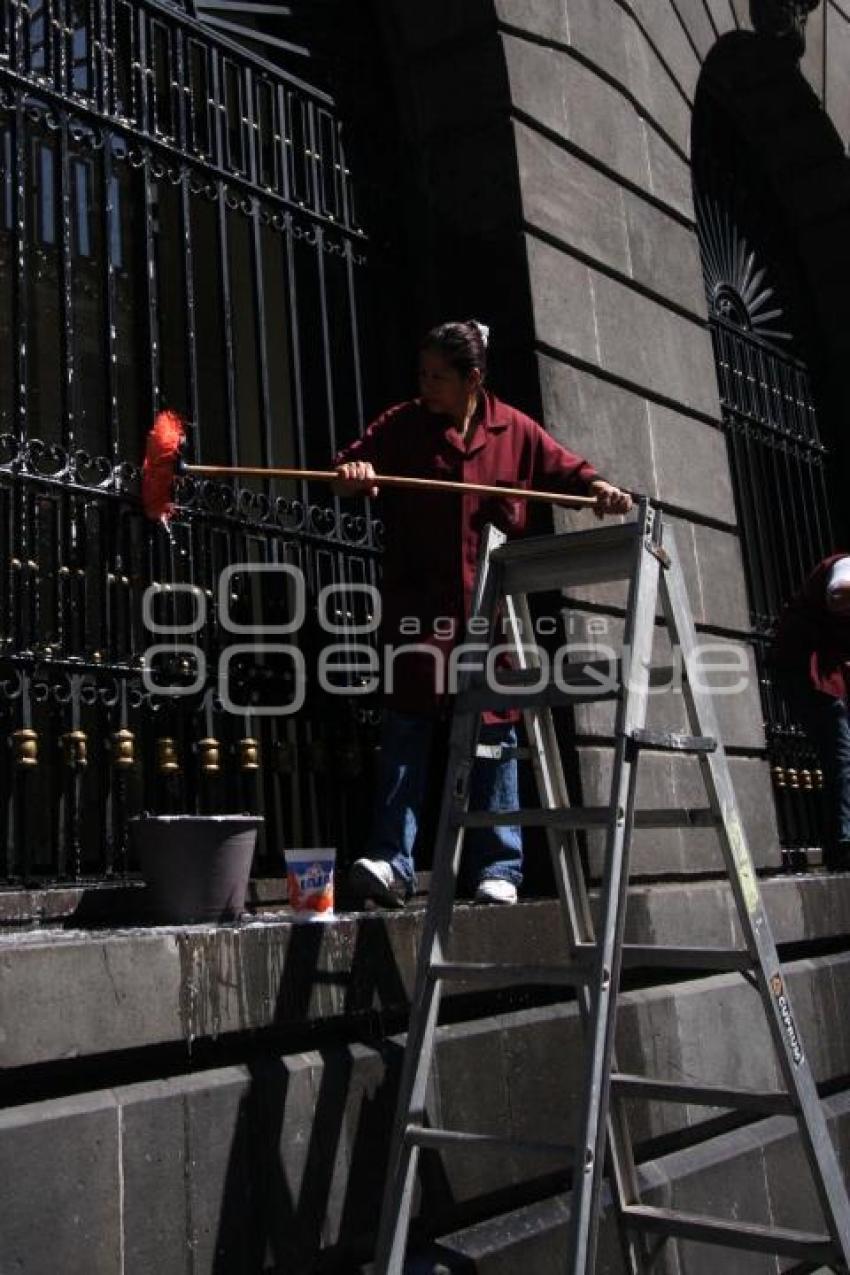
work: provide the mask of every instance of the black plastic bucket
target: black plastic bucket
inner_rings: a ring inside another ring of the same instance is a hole
[[[130,834],[148,890],[144,910],[146,919],[155,923],[188,923],[226,921],[238,918],[243,911],[258,829],[263,822],[261,815],[155,815],[137,817],[128,821]]]

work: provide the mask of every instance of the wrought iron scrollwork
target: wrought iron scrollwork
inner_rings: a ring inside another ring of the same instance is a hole
[[[341,858],[367,812],[359,769],[345,761],[332,799],[321,798],[312,756],[369,758],[376,717],[374,704],[323,696],[312,686],[299,713],[260,716],[264,696],[291,688],[294,673],[249,650],[226,682],[217,585],[223,568],[235,563],[296,564],[306,581],[308,622],[290,640],[311,671],[317,651],[316,590],[378,580],[380,529],[363,503],[348,509],[323,489],[297,482],[181,480],[175,489],[178,511],[170,532],[144,522],[138,503],[140,454],[154,410],[172,405],[191,419],[190,459],[213,463],[321,466],[365,424],[358,313],[369,245],[356,217],[343,128],[329,96],[195,20],[190,7],[150,0],[96,0],[68,9],[63,0],[46,0],[38,9],[0,5],[0,466],[0,729],[12,778],[0,821],[0,882],[95,879],[128,871],[126,820],[135,810],[261,810],[267,817],[264,866],[275,872],[281,844],[337,844]],[[177,624],[181,584],[199,588],[207,614],[197,633],[153,635],[145,628],[142,597],[153,585],[164,624]],[[240,586],[245,621],[286,611],[279,592]],[[72,54],[59,56],[54,32],[69,28]],[[243,698],[226,710],[224,690]],[[157,643],[164,649],[154,661],[144,653]],[[157,689],[151,666],[168,684]]]

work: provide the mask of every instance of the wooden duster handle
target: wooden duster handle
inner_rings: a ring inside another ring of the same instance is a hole
[[[431,491],[466,492],[544,502],[572,507],[586,507],[595,505],[596,497],[565,494],[508,487],[406,476],[375,475],[374,485],[404,488],[414,488]],[[339,475],[334,471],[291,468],[235,467],[187,464],[180,467],[181,474],[217,477],[239,476],[292,478],[326,482],[339,481]]]

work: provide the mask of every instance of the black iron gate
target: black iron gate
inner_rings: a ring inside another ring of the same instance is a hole
[[[777,229],[775,210],[769,207],[763,191],[753,185],[748,163],[726,134],[725,164],[703,149],[695,157],[697,219],[722,409],[739,523],[752,629],[783,856],[788,867],[804,867],[807,850],[823,845],[821,788],[823,781],[817,757],[775,682],[770,667],[769,651],[775,625],[784,604],[800,589],[811,569],[834,547],[827,474],[829,453],[819,427],[812,380],[789,301],[794,288],[788,248]]]
[[[802,362],[715,313],[712,332],[741,536],[766,731],[783,851],[790,867],[803,867],[806,849],[822,846],[823,834],[820,791],[823,779],[817,757],[774,680],[770,667],[769,650],[776,620],[784,603],[796,593],[815,564],[833,550],[825,467],[829,452],[821,441],[808,370]]]
[[[362,428],[365,389],[360,337],[367,244],[358,221],[340,124],[329,96],[206,27],[174,5],[118,0],[1,0],[0,25],[0,728],[3,737],[0,881],[75,880],[127,871],[126,818],[137,810],[259,810],[268,817],[262,864],[275,872],[283,844],[336,844],[344,856],[362,828],[375,712],[355,671],[343,696],[319,689],[312,674],[320,633],[359,619],[365,631],[377,569],[378,529],[362,506],[340,506],[323,487],[270,481],[183,483],[172,529],[146,524],[137,501],[140,453],[155,410],[172,406],[190,418],[190,460],[326,467],[335,448]]]

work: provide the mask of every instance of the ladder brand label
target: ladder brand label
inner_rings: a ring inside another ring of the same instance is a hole
[[[737,870],[744,902],[748,912],[753,915],[759,910],[760,900],[758,885],[751,857],[747,848],[742,829],[733,808],[727,805],[724,814],[727,835]]]
[[[794,1065],[798,1067],[802,1064],[804,1057],[802,1046],[787,997],[785,993],[782,977],[778,974],[771,976],[770,985],[787,1038],[790,1052]]]

